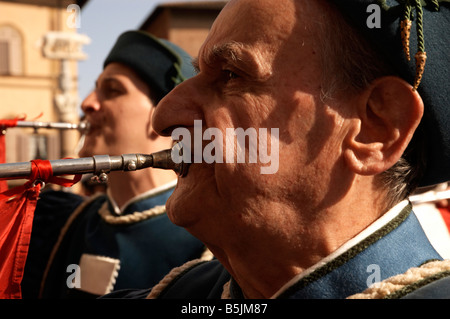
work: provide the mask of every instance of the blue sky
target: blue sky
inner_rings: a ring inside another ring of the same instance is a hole
[[[83,61],[78,62],[79,82],[78,80],[79,92],[79,96],[82,101],[93,88],[95,81],[102,70],[102,64],[104,59],[119,35],[126,30],[138,28],[151,13],[161,1],[153,0],[91,0],[81,9],[80,26],[78,33],[87,35],[91,40],[90,44],[83,46],[83,51],[88,55],[88,59]]]

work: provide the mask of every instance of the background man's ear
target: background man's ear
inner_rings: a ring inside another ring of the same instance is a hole
[[[352,129],[346,137],[344,155],[347,163],[354,172],[361,175],[374,175],[385,171],[397,162],[403,153],[411,139],[423,115],[423,103],[419,94],[413,90],[410,84],[400,78],[392,76],[387,76],[376,80],[356,98],[357,116]]]

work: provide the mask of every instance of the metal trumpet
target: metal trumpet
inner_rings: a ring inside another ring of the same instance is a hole
[[[89,123],[84,121],[80,122],[79,124],[75,123],[55,122],[51,122],[29,121],[17,121],[17,123],[16,127],[22,127],[38,129],[42,128],[51,129],[75,129],[81,132],[85,132],[88,131],[89,127]]]
[[[71,159],[49,160],[53,172],[53,176],[82,174],[91,173],[97,176],[104,175],[112,171],[133,171],[150,167],[164,169],[171,169],[180,176],[186,176],[189,165],[182,162],[178,164],[173,161],[171,157],[172,148],[150,154],[125,154],[117,156],[102,155],[98,155],[90,157]],[[19,163],[10,163],[0,164],[0,178],[9,179],[17,179],[30,177],[32,168],[30,162],[21,162]]]

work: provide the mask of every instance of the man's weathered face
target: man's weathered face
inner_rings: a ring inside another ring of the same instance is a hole
[[[222,132],[224,148],[229,146],[230,140],[226,134],[227,129],[254,128],[257,133],[262,129],[267,129],[268,154],[275,141],[279,147],[278,164],[277,171],[270,174],[261,174],[261,167],[269,165],[264,163],[240,163],[227,161],[223,149],[223,163],[193,163],[187,176],[179,179],[177,188],[167,203],[168,213],[173,222],[186,228],[206,242],[218,246],[239,237],[243,225],[248,232],[255,228],[278,232],[272,225],[289,225],[293,220],[284,220],[280,207],[302,205],[312,209],[311,205],[319,205],[330,184],[330,171],[336,168],[342,135],[338,133],[341,117],[320,101],[320,78],[319,53],[315,39],[317,35],[314,16],[322,13],[320,7],[311,1],[236,0],[228,3],[215,22],[195,62],[199,74],[184,82],[172,91],[156,108],[153,124],[156,130],[167,135],[176,127],[188,127],[194,136],[194,120],[201,120],[202,129],[215,128]],[[271,139],[273,131],[274,127],[280,131],[276,139]],[[246,144],[247,151],[253,145]],[[204,145],[212,141],[203,141]]]

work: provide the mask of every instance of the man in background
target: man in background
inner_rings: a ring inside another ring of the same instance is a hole
[[[156,170],[151,168],[127,172],[113,171],[108,174],[106,193],[101,192],[78,204],[61,230],[48,258],[40,287],[40,298],[78,298],[95,297],[117,289],[133,287],[145,287],[156,284],[168,270],[189,260],[202,256],[205,250],[204,245],[185,230],[172,224],[165,213],[165,203],[176,185],[176,174],[171,171]],[[80,157],[90,157],[96,155],[117,155],[135,153],[148,154],[170,148],[173,140],[157,135],[151,123],[152,115],[158,102],[174,87],[193,75],[190,57],[180,48],[169,42],[140,31],[127,31],[120,36],[105,60],[103,72],[98,77],[95,88],[83,102],[81,106],[90,128],[84,138],[84,143],[79,152]],[[48,211],[42,211],[49,206],[63,216],[62,206],[55,207],[56,202],[49,202],[44,199],[52,194],[43,193],[36,210],[36,216],[49,220]],[[27,271],[24,277],[23,298],[36,296],[27,293]],[[33,236],[29,255],[39,257],[40,250],[33,250]],[[26,267],[31,271],[36,265],[31,262]],[[40,248],[45,249],[47,242],[42,242]],[[33,225],[38,232],[39,225]]]

